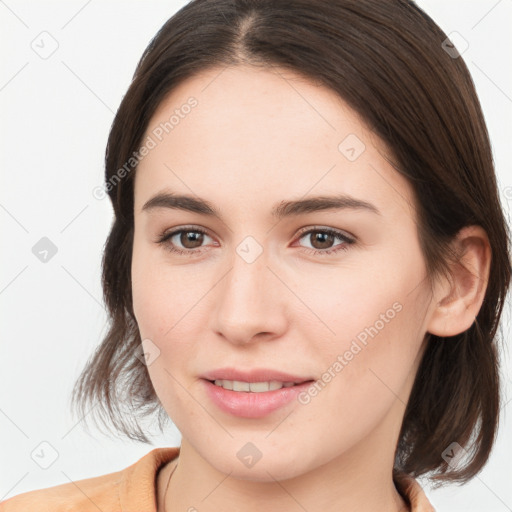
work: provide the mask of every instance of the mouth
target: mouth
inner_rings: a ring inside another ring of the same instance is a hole
[[[258,382],[251,382],[232,380],[219,379],[215,380],[207,380],[211,383],[226,390],[249,393],[263,393],[278,390],[282,388],[288,388],[312,382],[314,380],[308,380],[297,382],[288,381],[284,382],[274,380]]]
[[[289,381],[243,381],[220,379],[210,379],[202,378],[206,395],[217,408],[227,414],[238,417],[255,419],[262,418],[282,408],[298,404],[297,398],[301,393],[305,392],[314,380],[303,380],[299,382]]]

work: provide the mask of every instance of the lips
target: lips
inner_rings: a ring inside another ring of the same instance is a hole
[[[212,383],[206,379],[201,379],[201,384],[206,395],[217,408],[224,413],[233,416],[249,419],[256,419],[263,418],[268,415],[285,407],[298,406],[298,396],[305,391],[311,384],[307,382],[275,390],[262,392],[244,392],[225,389]]]
[[[248,370],[235,369],[231,366],[210,371],[203,374],[201,379],[205,393],[216,406],[220,410],[230,415],[250,419],[262,418],[281,408],[288,407],[297,402],[296,397],[310,386],[315,379],[309,376],[299,375],[266,368],[255,368]],[[269,382],[269,391],[263,390],[259,384]],[[278,383],[287,383],[287,386],[276,389]],[[257,387],[257,389],[247,392],[247,383],[251,387]],[[229,389],[231,383],[240,390]],[[223,385],[217,385],[221,380]],[[226,381],[232,382],[226,386]]]

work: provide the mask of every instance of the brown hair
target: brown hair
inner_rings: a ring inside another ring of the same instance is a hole
[[[150,119],[165,96],[182,81],[207,68],[241,64],[287,69],[333,90],[358,113],[391,150],[393,167],[410,181],[415,195],[419,235],[430,282],[439,272],[449,277],[449,243],[464,226],[479,225],[486,231],[493,252],[487,291],[475,323],[464,333],[445,339],[430,334],[405,413],[396,452],[395,475],[406,474],[416,477],[428,473],[433,482],[469,480],[485,465],[496,437],[500,407],[500,387],[496,333],[510,281],[509,234],[500,204],[488,134],[475,88],[464,61],[442,44],[448,37],[414,2],[406,0],[205,0],[193,0],[166,22],[141,56],[131,84],[115,116],[108,139],[105,178],[115,217],[104,249],[102,282],[104,298],[110,317],[109,330],[76,383],[72,399],[82,417],[88,410],[88,403],[101,406],[96,412],[106,426],[108,418],[118,431],[132,439],[149,442],[138,420],[158,412],[159,428],[168,418],[155,393],[145,365],[135,355],[142,343],[132,308],[130,269],[133,243],[133,186],[137,160],[130,157],[139,149]],[[452,468],[441,455],[453,441],[466,448],[470,456],[462,467]],[[127,169],[122,178],[114,181],[121,168]]]

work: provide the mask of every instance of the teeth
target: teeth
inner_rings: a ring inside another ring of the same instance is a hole
[[[249,383],[248,382],[227,380],[214,380],[215,385],[222,387],[225,389],[230,390],[248,392],[263,392],[281,389],[283,387],[290,387],[294,385],[294,382],[285,382],[273,381]]]
[[[250,390],[250,384],[248,383],[236,381],[233,381],[232,383],[233,387],[233,391],[242,391],[249,392]]]

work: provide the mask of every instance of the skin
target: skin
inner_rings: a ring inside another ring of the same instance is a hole
[[[135,178],[135,227],[132,266],[133,304],[142,339],[149,339],[161,352],[147,370],[160,401],[182,435],[180,456],[161,470],[157,485],[158,511],[262,511],[347,511],[408,510],[392,481],[393,459],[404,411],[424,348],[426,332],[450,337],[471,327],[484,297],[491,254],[485,231],[475,226],[463,229],[454,243],[464,251],[463,265],[454,265],[454,283],[439,278],[432,289],[428,284],[424,259],[420,250],[412,190],[408,182],[384,159],[388,149],[335,93],[283,69],[257,69],[248,65],[207,70],[180,84],[162,102],[148,125],[147,136],[193,95],[199,104],[140,161]],[[240,418],[220,411],[205,393],[200,377],[206,371],[226,366],[242,368],[267,367],[319,379],[348,348],[357,335],[398,302],[401,309],[308,404],[293,402],[261,419]],[[335,193],[345,193],[375,205],[382,214],[356,209],[317,211],[275,221],[269,213],[280,201]],[[142,212],[143,204],[164,189],[205,198],[221,211],[222,220],[166,207]],[[192,225],[208,232],[198,244],[172,238],[176,248],[198,252],[193,256],[175,254],[156,242],[162,232]],[[335,237],[322,246],[311,233],[303,235],[299,229],[333,227],[357,241],[330,255],[310,253],[338,248],[346,242]],[[367,148],[352,162],[337,147],[349,134],[355,134]],[[264,251],[250,264],[236,253],[237,246],[250,234]],[[249,441],[263,454],[260,460],[250,468],[241,463],[236,454]],[[164,496],[165,484],[176,462],[168,493]]]

